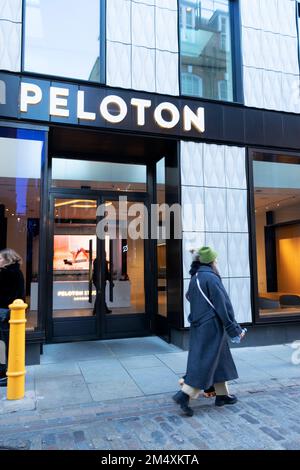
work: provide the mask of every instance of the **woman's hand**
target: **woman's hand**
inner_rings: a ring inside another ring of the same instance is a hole
[[[245,333],[243,330],[242,332],[239,336],[242,341],[243,337],[244,339]]]

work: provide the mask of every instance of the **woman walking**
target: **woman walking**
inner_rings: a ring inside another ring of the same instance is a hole
[[[190,398],[198,398],[200,391],[214,386],[216,395],[215,406],[221,406],[237,403],[237,398],[229,393],[227,382],[238,378],[237,371],[227,341],[227,336],[237,341],[241,340],[245,333],[235,320],[233,308],[227,293],[223,285],[216,266],[217,253],[209,247],[203,247],[198,251],[199,259],[199,267],[196,273],[192,276],[186,296],[191,305],[191,312],[189,316],[190,328],[190,339],[187,370],[181,390],[172,397],[180,406],[187,416],[193,416],[193,411],[189,405]]]
[[[6,386],[7,382],[6,373],[7,369],[8,351],[9,327],[9,306],[15,299],[24,299],[24,278],[20,266],[22,261],[20,256],[12,249],[5,249],[0,251],[0,386]]]

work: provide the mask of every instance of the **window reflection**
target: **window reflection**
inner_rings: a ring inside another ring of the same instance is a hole
[[[126,191],[141,191],[143,192],[147,190],[146,181],[146,165],[123,164],[70,159],[58,158],[52,158],[52,186],[70,188],[79,188],[103,190]]]
[[[25,70],[43,74],[74,78],[100,82],[100,62],[99,55],[100,47],[99,43],[100,35],[100,0],[88,0],[88,8],[83,0],[25,0],[25,59],[24,66]]]
[[[231,35],[230,22],[229,0],[180,0],[180,47],[181,69],[181,90],[182,94],[220,100],[229,101],[233,101],[232,68]]]
[[[21,268],[25,279],[25,299],[28,306],[26,317],[27,321],[26,330],[35,330],[38,326],[38,291],[39,257],[40,211],[40,182],[42,147],[44,142],[40,141],[0,137],[0,249],[10,248],[16,251],[22,258]]]
[[[167,315],[167,286],[166,263],[166,240],[164,237],[165,213],[163,210],[158,212],[158,221],[159,237],[157,241],[157,277],[158,287],[157,285],[158,293],[158,306],[157,311],[159,315],[166,317]],[[159,206],[166,203],[165,173],[165,158],[162,158],[156,165],[157,190],[156,191],[157,203]]]

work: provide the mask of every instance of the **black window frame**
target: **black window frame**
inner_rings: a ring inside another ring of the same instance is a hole
[[[26,76],[37,77],[50,77],[54,80],[65,81],[71,82],[69,81],[88,84],[96,86],[97,84],[106,85],[106,0],[98,0],[100,3],[99,33],[100,40],[99,42],[100,46],[99,50],[100,66],[100,82],[95,82],[88,80],[79,79],[75,77],[68,77],[43,73],[27,71],[25,68],[25,33],[26,4],[26,0],[22,0],[22,21],[21,44],[21,71],[22,75]]]
[[[231,33],[231,43],[232,65],[233,89],[233,101],[225,101],[196,96],[186,95],[182,93],[181,57],[180,22],[180,10],[181,0],[177,0],[178,18],[178,61],[179,87],[179,95],[185,97],[202,99],[206,101],[214,102],[235,103],[244,104],[244,96],[242,72],[242,62],[241,39],[241,21],[239,0],[229,0],[230,29]]]

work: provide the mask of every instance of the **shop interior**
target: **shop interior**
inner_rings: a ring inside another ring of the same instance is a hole
[[[264,318],[300,315],[300,158],[296,156],[257,152],[253,152],[253,159],[254,198],[255,204],[256,238],[257,272],[258,290],[258,304],[260,317]]]

